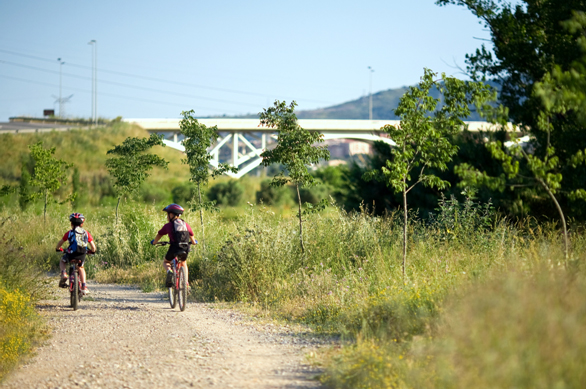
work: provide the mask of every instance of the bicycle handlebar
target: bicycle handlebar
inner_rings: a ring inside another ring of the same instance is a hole
[[[156,243],[151,243],[152,245],[157,246],[163,246],[171,244],[171,242],[169,241],[161,241]],[[193,245],[193,243],[192,242],[188,242],[189,245]],[[198,243],[196,239],[196,244]]]

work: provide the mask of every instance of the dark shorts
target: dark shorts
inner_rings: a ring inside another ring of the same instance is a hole
[[[86,256],[86,254],[73,254],[65,253],[62,258],[62,262],[68,263],[72,260],[80,261],[79,262],[78,267],[83,267],[85,262]]]
[[[183,249],[170,246],[167,253],[166,252],[165,259],[167,261],[172,261],[176,256],[179,261],[186,261],[188,254],[188,252]]]

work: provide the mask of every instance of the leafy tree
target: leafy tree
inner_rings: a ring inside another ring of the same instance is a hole
[[[508,150],[499,140],[486,144],[489,150],[494,158],[502,163],[503,173],[498,176],[490,176],[485,172],[472,167],[466,163],[456,166],[455,171],[463,180],[460,186],[479,186],[483,185],[500,192],[504,191],[506,186],[517,187],[535,186],[540,187],[553,202],[559,214],[564,236],[564,254],[567,263],[569,250],[566,220],[561,206],[556,196],[561,190],[562,175],[561,173],[562,161],[556,156],[554,147],[549,144],[545,146],[546,153],[541,157],[537,154],[528,153],[519,142],[514,143]],[[544,110],[539,116],[540,120],[538,124],[541,130],[545,132],[551,132],[553,128],[551,124],[551,114]],[[570,161],[566,161],[574,167],[584,163],[584,153],[578,152]],[[582,189],[571,192],[569,196],[586,198],[586,191]]]
[[[553,147],[561,163],[559,173],[563,175],[565,191],[558,192],[561,207],[566,207],[573,216],[582,219],[586,218],[586,209],[582,203],[575,203],[569,194],[583,187],[583,183],[586,179],[586,170],[582,167],[577,169],[565,161],[570,161],[576,153],[586,148],[586,139],[583,135],[583,109],[553,110],[545,106],[545,110],[554,114],[550,116],[551,131],[544,131],[540,125],[540,112],[544,111],[542,99],[556,99],[555,94],[546,87],[539,91],[540,85],[554,85],[548,80],[556,80],[559,98],[565,93],[565,104],[571,104],[569,93],[571,89],[583,91],[583,85],[578,80],[584,77],[584,67],[579,65],[584,55],[582,48],[584,38],[583,21],[586,5],[583,0],[523,0],[513,4],[505,0],[436,0],[439,5],[455,4],[466,7],[486,26],[491,35],[491,48],[484,45],[473,54],[467,56],[467,70],[474,79],[488,79],[498,82],[501,86],[499,99],[508,110],[510,119],[516,124],[520,125],[534,136],[533,146],[537,155],[548,155],[547,147]],[[536,205],[549,197],[545,192],[537,193],[527,191],[532,196],[526,201]],[[579,94],[575,95],[580,100]]]
[[[304,252],[301,199],[299,186],[312,186],[315,178],[308,172],[308,166],[319,163],[320,159],[329,160],[330,154],[326,146],[314,146],[314,144],[323,142],[323,135],[316,132],[311,132],[302,128],[298,124],[294,109],[297,104],[294,100],[289,106],[277,100],[273,106],[263,110],[260,114],[261,125],[276,129],[278,133],[278,144],[274,149],[264,151],[261,155],[263,159],[261,164],[266,167],[274,163],[281,163],[289,176],[285,176],[284,171],[274,177],[271,183],[272,186],[279,187],[291,183],[296,187],[299,210],[298,214],[299,220],[299,233],[302,252]]]
[[[64,184],[67,178],[67,172],[73,165],[53,157],[56,150],[55,148],[47,149],[43,147],[42,140],[34,144],[29,146],[31,153],[31,157],[34,162],[34,166],[30,184],[39,190],[31,194],[30,198],[34,200],[40,197],[44,198],[44,220],[46,220],[46,215],[47,205],[50,197],[54,197],[55,192]],[[73,194],[64,201],[70,201],[74,196]]]
[[[584,93],[586,90],[586,13],[582,12],[575,12],[570,20],[562,23],[562,26],[572,34],[579,34],[576,43],[580,56],[570,64],[569,69],[565,70],[560,64],[555,64],[552,68],[550,72],[546,73],[540,82],[536,83],[535,93],[541,100],[547,109],[553,111],[557,115],[565,115],[571,112],[575,114],[581,126],[586,125],[586,97]]]
[[[450,142],[451,137],[464,128],[464,120],[470,113],[470,105],[484,106],[495,96],[490,87],[478,82],[465,82],[442,74],[441,79],[433,79],[438,75],[426,68],[421,81],[416,87],[410,87],[408,92],[402,97],[395,112],[400,118],[400,124],[396,127],[389,124],[382,128],[397,145],[391,149],[392,159],[386,160],[386,166],[366,173],[365,178],[384,182],[396,192],[402,193],[404,217],[403,240],[403,256],[402,269],[405,276],[407,249],[408,211],[407,194],[420,183],[427,187],[434,187],[441,190],[449,186],[449,182],[427,171],[432,168],[442,171],[447,169],[447,164],[457,152],[457,147]],[[439,99],[430,96],[430,91],[433,87],[440,89],[444,99],[442,107],[437,110]]]
[[[165,146],[162,140],[163,135],[151,134],[150,138],[135,138],[129,137],[121,144],[108,151],[107,154],[117,155],[117,157],[107,159],[106,166],[110,174],[114,179],[114,187],[118,196],[116,211],[116,224],[118,219],[118,211],[121,198],[125,195],[129,195],[135,193],[143,182],[148,178],[152,169],[157,166],[166,169],[168,164],[164,159],[154,154],[146,154],[151,148],[158,145]]]
[[[183,118],[180,123],[181,134],[185,136],[184,143],[186,158],[181,161],[189,166],[190,172],[190,180],[197,185],[198,197],[198,204],[194,209],[200,211],[200,219],[203,237],[202,242],[205,250],[205,232],[203,218],[203,210],[214,208],[215,202],[204,203],[202,200],[201,185],[207,185],[210,178],[214,178],[229,171],[236,173],[238,169],[227,164],[221,164],[217,167],[211,167],[209,162],[212,158],[208,151],[212,144],[216,142],[219,136],[217,130],[217,126],[209,127],[201,123],[193,116],[194,110],[181,112]]]

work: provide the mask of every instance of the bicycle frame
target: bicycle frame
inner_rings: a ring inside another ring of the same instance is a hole
[[[169,302],[172,309],[176,307],[177,302],[179,302],[179,307],[181,311],[184,311],[186,306],[188,281],[182,267],[188,267],[184,260],[182,265],[176,256],[171,262],[171,268],[173,272],[172,281],[172,286],[168,288],[169,298]],[[170,242],[159,242],[156,244],[162,246],[170,244]]]
[[[71,295],[71,305],[74,310],[77,310],[78,306],[78,302],[83,298],[83,292],[81,291],[82,285],[79,272],[79,267],[80,261],[75,259],[69,261],[69,286],[68,288]]]

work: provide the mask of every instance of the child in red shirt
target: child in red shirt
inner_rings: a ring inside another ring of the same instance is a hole
[[[150,241],[152,245],[156,244],[163,236],[168,235],[171,244],[165,256],[163,263],[164,268],[167,270],[166,287],[172,287],[172,277],[171,262],[176,256],[179,262],[178,267],[183,267],[185,272],[186,277],[188,280],[188,268],[185,261],[189,252],[189,243],[196,244],[197,242],[194,237],[194,233],[189,225],[178,217],[185,211],[179,204],[170,204],[162,210],[167,213],[168,223],[163,226],[158,232],[154,240]]]
[[[82,285],[81,291],[85,294],[89,293],[86,284],[86,275],[84,265],[87,251],[93,253],[96,251],[96,246],[90,233],[82,228],[86,217],[79,213],[74,213],[69,216],[71,226],[71,230],[65,233],[63,237],[57,244],[56,251],[61,252],[61,247],[65,242],[69,242],[69,246],[66,250],[60,262],[61,278],[58,286],[65,288],[67,283],[66,264],[73,259],[80,260],[79,270],[80,278]]]

